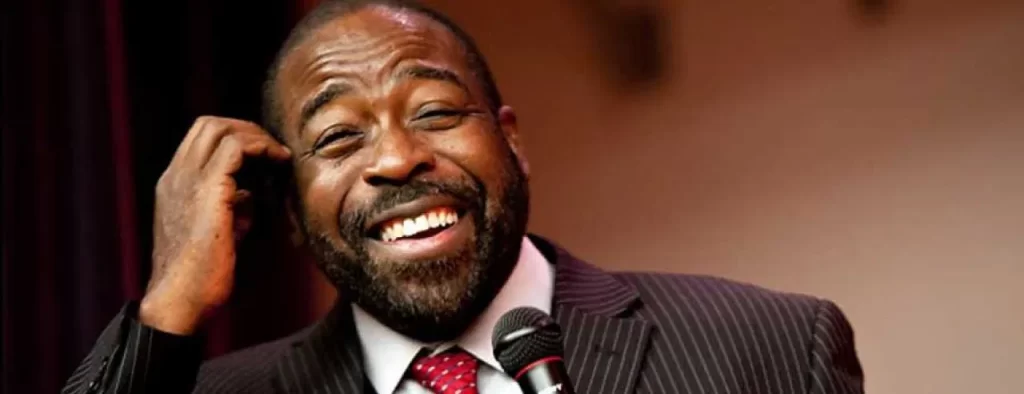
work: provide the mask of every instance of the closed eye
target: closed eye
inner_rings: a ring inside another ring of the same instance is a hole
[[[463,111],[452,109],[437,109],[433,110],[426,111],[417,116],[416,120],[435,118],[442,117],[459,116],[463,115]]]
[[[358,136],[362,133],[356,130],[347,128],[341,128],[334,131],[329,131],[325,133],[315,145],[315,149],[319,149],[336,142],[350,139]]]
[[[450,109],[432,109],[424,111],[416,116],[411,122],[411,126],[417,129],[431,131],[439,131],[452,129],[460,125],[468,113],[464,110]]]

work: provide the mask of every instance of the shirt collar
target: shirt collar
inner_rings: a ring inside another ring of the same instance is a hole
[[[505,284],[488,307],[467,330],[464,334],[451,343],[430,345],[401,335],[386,326],[354,304],[353,313],[356,328],[362,347],[366,375],[378,393],[394,393],[409,366],[423,347],[436,346],[437,351],[454,346],[460,347],[494,369],[503,371],[494,356],[491,342],[492,330],[502,315],[512,309],[522,306],[530,306],[550,314],[554,283],[554,276],[552,266],[529,239],[524,236],[518,262]]]

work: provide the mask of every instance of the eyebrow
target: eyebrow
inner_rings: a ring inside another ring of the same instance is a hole
[[[302,106],[298,128],[299,131],[304,130],[307,123],[322,107],[339,97],[348,94],[354,89],[352,85],[341,82],[336,82],[329,85],[319,92]],[[423,79],[447,82],[456,85],[465,92],[469,92],[468,86],[452,71],[444,69],[420,65],[404,68],[391,79],[395,81],[406,79]]]
[[[353,90],[353,86],[349,84],[337,82],[329,85],[318,93],[311,99],[302,106],[299,125],[297,130],[303,131],[308,121],[324,106],[339,97],[349,93]]]
[[[394,76],[393,80],[399,80],[408,78],[433,80],[447,82],[454,84],[465,91],[469,91],[467,85],[452,71],[445,69],[421,65],[416,65],[404,69]]]

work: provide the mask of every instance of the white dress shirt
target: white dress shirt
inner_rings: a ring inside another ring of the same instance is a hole
[[[357,306],[353,306],[354,321],[362,347],[365,373],[378,394],[428,394],[432,393],[413,379],[406,377],[406,371],[422,348],[433,349],[436,354],[456,345],[480,360],[477,381],[478,391],[482,394],[523,394],[518,384],[504,372],[494,356],[491,341],[493,327],[504,313],[517,307],[528,306],[550,313],[553,294],[554,280],[553,267],[544,257],[528,238],[524,237],[518,262],[504,286],[487,308],[462,336],[449,343],[427,344],[406,337],[392,330]]]

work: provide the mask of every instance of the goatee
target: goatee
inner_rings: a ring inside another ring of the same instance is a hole
[[[416,180],[400,185],[381,187],[378,197],[365,208],[342,214],[339,220],[339,233],[348,250],[337,247],[323,232],[312,231],[308,222],[303,221],[303,229],[318,266],[338,290],[340,300],[353,302],[387,326],[404,335],[425,342],[447,341],[459,336],[491,302],[502,287],[516,264],[527,223],[529,208],[529,194],[527,181],[514,156],[510,152],[508,166],[496,195],[490,197],[481,179],[471,178],[441,181]],[[463,217],[472,217],[475,232],[469,241],[454,253],[439,259],[413,262],[372,259],[367,251],[366,221],[372,216],[400,204],[437,194],[453,197],[466,208]]]

